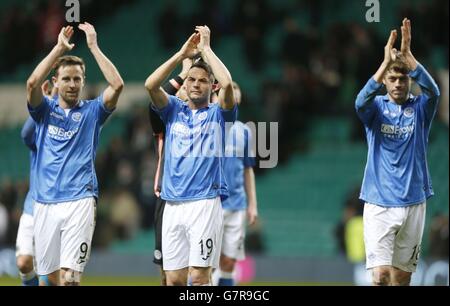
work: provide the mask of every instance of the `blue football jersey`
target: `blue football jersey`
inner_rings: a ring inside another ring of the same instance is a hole
[[[23,141],[30,151],[30,170],[35,162],[36,153],[35,130],[36,126],[34,120],[29,116],[22,128],[21,133],[21,137]],[[34,176],[30,175],[29,184],[29,191],[27,194],[24,202],[23,213],[33,215],[34,201],[32,197],[33,181],[33,177]]]
[[[222,207],[227,210],[243,210],[247,208],[247,199],[244,182],[244,169],[255,165],[255,153],[252,149],[252,134],[250,128],[240,121],[236,121],[226,134],[226,142],[224,164],[224,172],[226,180],[228,184],[229,193],[229,197],[222,203]]]
[[[439,95],[439,90],[435,82],[420,63],[415,71],[410,72],[410,76],[421,88],[423,94],[416,96],[411,96],[403,105],[399,105],[390,100],[388,96],[376,95],[384,84],[378,84],[372,77],[358,95],[355,106],[357,114],[364,124],[368,147],[367,161],[360,195],[360,199],[370,203],[388,207],[398,207],[419,204],[434,194],[427,164],[427,152],[428,140],[431,124],[437,108]]]
[[[112,111],[108,110],[103,103],[103,94],[94,100],[82,100],[66,114],[64,110],[59,106],[57,96],[55,99],[44,97],[42,103],[34,109],[28,104],[29,111],[36,123],[36,145],[37,149],[36,160],[31,169],[31,175],[35,177],[33,185],[33,198],[39,203],[56,203],[77,200],[88,197],[98,197],[98,184],[94,164],[101,127]]]
[[[189,201],[213,198],[219,196],[224,200],[228,196],[227,185],[223,172],[224,138],[225,122],[235,122],[237,115],[237,105],[231,110],[224,110],[217,104],[210,104],[206,107],[192,112],[187,103],[174,96],[169,96],[168,105],[164,108],[159,110],[154,108],[160,116],[166,127],[164,156],[164,173],[162,187],[161,198],[168,201]]]

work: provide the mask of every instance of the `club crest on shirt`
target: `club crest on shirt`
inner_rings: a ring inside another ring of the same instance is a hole
[[[410,118],[414,116],[414,109],[412,107],[408,107],[404,109],[403,113],[405,117]]]
[[[203,112],[199,114],[198,117],[198,121],[202,121],[206,119],[207,117],[207,112]]]
[[[72,114],[72,120],[76,122],[80,122],[82,117],[82,114],[80,112],[76,112]]]

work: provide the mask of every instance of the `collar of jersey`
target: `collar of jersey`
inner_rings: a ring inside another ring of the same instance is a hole
[[[383,101],[387,101],[392,103],[395,104],[396,104],[395,102],[390,100],[389,97],[389,95],[387,94],[383,96]],[[411,100],[415,97],[411,94],[409,94],[409,98],[408,99],[405,103],[406,104],[410,102],[411,102]]]
[[[71,109],[71,110],[78,109],[82,107],[84,103],[83,100],[79,100],[76,105],[72,108]],[[55,102],[57,107],[62,109],[62,108],[59,104],[59,96],[55,96],[54,99]]]
[[[211,107],[211,105],[213,105],[212,103],[208,103],[208,105],[202,108],[198,109],[197,108],[197,112],[201,111],[202,110],[207,109]],[[187,108],[192,111],[189,107],[188,102],[184,101],[183,103],[183,107]]]

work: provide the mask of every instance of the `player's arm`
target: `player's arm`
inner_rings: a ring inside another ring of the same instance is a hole
[[[410,71],[411,71],[410,76],[420,87],[423,93],[428,97],[431,104],[437,104],[438,98],[440,94],[439,88],[431,76],[426,70],[415,58],[412,53],[411,48],[411,21],[404,17],[401,29],[402,33],[402,37],[401,52]]]
[[[28,117],[28,118],[24,124],[21,131],[21,137],[23,141],[30,149],[31,150],[36,150],[35,137],[35,121],[31,118],[33,117]]]
[[[175,95],[182,86],[189,70],[192,65],[192,60],[188,58],[184,60],[183,59],[182,70],[179,75],[172,79],[164,83],[162,87],[165,92],[170,95]],[[164,133],[164,124],[160,117],[150,104],[149,107],[149,118],[155,137],[159,134]]]
[[[254,148],[253,136],[251,131],[248,127],[244,131],[244,156],[243,160],[244,170],[244,186],[247,198],[247,215],[249,224],[251,225],[255,223],[258,215],[257,204],[256,190],[255,177],[253,169],[256,163]]]
[[[149,104],[149,117],[150,123],[152,127],[154,136],[156,141],[156,149],[157,163],[154,181],[154,194],[159,198],[161,190],[160,186],[162,161],[162,154],[164,145],[164,141],[165,127],[163,122],[155,110]],[[170,95],[175,95],[180,88],[183,84],[189,70],[192,64],[192,60],[188,58],[184,60],[183,59],[182,70],[178,76],[166,82],[162,87],[165,92]]]
[[[97,34],[94,27],[87,22],[78,25],[79,29],[85,32],[86,36],[87,44],[105,78],[109,85],[103,93],[103,102],[108,110],[113,110],[116,106],[120,95],[124,86],[124,82],[121,77],[118,71],[114,65],[103,53],[100,49],[97,42]]]
[[[188,58],[187,58],[182,61],[182,69],[180,73],[175,77],[164,83],[162,87],[163,90],[169,95],[176,95],[177,93],[182,87],[189,71],[192,65],[192,59]]]
[[[74,46],[74,44],[70,44],[69,41],[73,34],[74,31],[72,26],[68,26],[62,28],[58,36],[58,41],[55,47],[51,51],[38,65],[27,80],[27,100],[31,107],[35,108],[41,104],[43,96],[41,88],[41,85],[47,77],[52,69],[55,62],[61,56],[67,51],[71,50]]]
[[[190,36],[190,37],[178,52],[172,56],[172,57],[159,67],[147,78],[145,82],[145,86],[151,98],[153,104],[159,109],[164,108],[168,103],[168,95],[161,87],[164,81],[172,72],[177,66],[180,63],[187,58],[192,58],[197,52],[197,45],[200,39],[199,34],[195,33]]]
[[[397,32],[396,30],[392,30],[389,38],[384,50],[384,59],[381,65],[373,77],[373,78],[378,84],[382,84],[383,80],[388,69],[391,63],[392,62],[396,59],[397,55],[397,51],[394,47],[394,44],[397,37]]]
[[[210,29],[206,26],[197,26],[196,29],[200,34],[200,41],[198,45],[198,49],[204,61],[209,64],[214,75],[221,87],[219,94],[219,100],[220,106],[224,109],[229,110],[233,109],[235,102],[233,91],[232,80],[231,74],[221,60],[217,57],[213,51],[210,46]]]
[[[392,29],[390,36],[386,45],[384,49],[384,59],[382,63],[377,71],[372,78],[371,77],[364,87],[359,93],[355,102],[355,107],[357,113],[363,121],[368,121],[373,116],[374,112],[373,104],[376,96],[379,91],[383,86],[383,80],[388,69],[392,61],[396,58],[397,54],[397,50],[393,48],[395,41],[397,37],[397,31]]]
[[[255,179],[254,172],[252,167],[246,167],[244,170],[244,185],[247,198],[248,205],[247,210],[248,221],[250,225],[254,224],[258,216],[257,202],[256,195]]]

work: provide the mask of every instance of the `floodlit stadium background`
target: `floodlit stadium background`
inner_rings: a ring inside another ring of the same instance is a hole
[[[448,284],[448,210],[449,206],[448,99],[448,0],[416,1],[380,1],[380,22],[367,23],[365,1],[286,0],[147,1],[143,0],[81,1],[81,21],[88,21],[96,27],[100,47],[121,73],[126,85],[117,109],[102,131],[96,164],[100,187],[97,226],[94,236],[92,256],[86,271],[86,285],[119,284],[157,285],[158,271],[151,261],[154,243],[152,190],[155,160],[153,139],[147,116],[148,98],[143,86],[146,77],[181,47],[196,25],[207,24],[211,29],[211,45],[242,89],[244,98],[239,113],[241,122],[279,122],[278,165],[272,169],[256,169],[260,224],[248,229],[247,250],[249,257],[239,265],[239,280],[252,284],[366,284],[361,261],[361,246],[358,239],[345,239],[346,229],[352,238],[361,234],[357,227],[338,225],[353,214],[364,169],[367,150],[362,126],[354,112],[354,98],[382,61],[383,50],[390,28],[399,28],[403,16],[412,19],[412,52],[439,83],[442,94],[438,113],[434,120],[429,142],[428,159],[435,195],[428,202],[421,263],[413,284]],[[29,168],[28,153],[20,138],[20,129],[27,116],[25,96],[25,81],[35,66],[53,47],[60,29],[65,23],[65,1],[23,1],[3,0],[0,4],[0,175],[0,285],[20,284],[14,262],[14,243],[27,185]],[[86,62],[87,86],[84,92],[86,96],[97,95],[105,86],[103,77],[87,47],[83,32],[74,36],[75,49],[70,53],[83,57]],[[346,243],[351,245],[346,254],[343,247]]]

